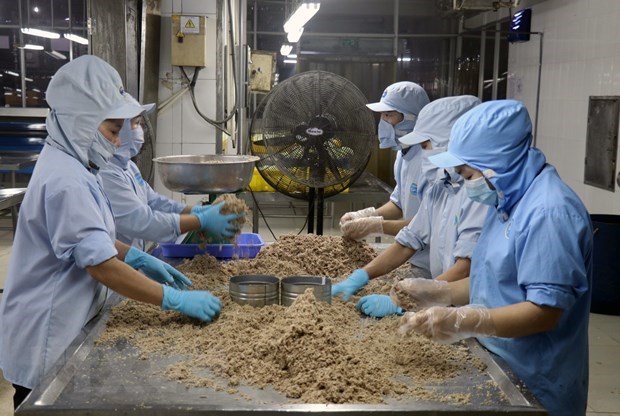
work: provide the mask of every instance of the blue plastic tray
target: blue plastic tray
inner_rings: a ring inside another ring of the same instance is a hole
[[[164,257],[185,258],[190,258],[199,255],[208,254],[219,259],[246,258],[254,258],[258,253],[264,244],[264,242],[258,233],[240,233],[237,237],[236,244],[208,244],[202,247],[198,244],[188,244],[160,243],[161,253]]]

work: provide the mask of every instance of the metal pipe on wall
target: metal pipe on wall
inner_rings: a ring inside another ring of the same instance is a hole
[[[478,97],[481,101],[483,97],[484,79],[486,52],[485,54],[486,48],[486,32],[484,29],[481,33],[480,46],[479,70],[478,91]]]
[[[493,63],[493,72],[492,95],[492,100],[496,100],[498,95],[499,73],[500,49],[500,32],[501,26],[498,21],[495,26],[494,48]]]
[[[237,144],[237,154],[242,154],[244,141],[247,131],[247,85],[248,63],[247,26],[246,28],[247,10],[247,0],[239,0],[239,38],[238,42],[239,48],[238,50],[239,60],[237,83],[238,95],[237,99],[238,103],[237,132],[236,142]]]
[[[27,92],[26,87],[26,73],[25,56],[25,52],[23,48],[19,49],[20,64],[20,68],[22,100],[22,108],[27,106],[26,96]],[[22,4],[21,0],[19,2],[19,19],[20,25],[23,24],[22,8]],[[24,45],[24,36],[20,29],[19,34],[20,44]],[[28,6],[28,26],[29,24],[29,8]],[[29,1],[28,4],[29,7]]]

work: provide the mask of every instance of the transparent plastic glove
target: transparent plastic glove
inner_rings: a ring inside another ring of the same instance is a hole
[[[381,318],[389,315],[398,314],[403,314],[403,309],[395,304],[388,295],[373,294],[362,297],[358,302],[356,306],[358,310],[359,310],[366,315],[377,318]]]
[[[408,278],[394,284],[390,292],[390,296],[396,304],[406,309],[411,310],[413,304],[415,304],[415,309],[420,309],[432,306],[447,306],[452,304],[451,294],[448,282],[441,280],[418,278]]]
[[[332,286],[331,292],[332,298],[341,294],[344,301],[348,301],[352,295],[367,284],[369,280],[369,275],[365,270],[361,269],[357,269],[348,277],[344,280]]]
[[[197,216],[200,222],[201,230],[205,231],[212,237],[216,239],[232,238],[240,230],[238,226],[232,224],[232,221],[243,218],[244,214],[221,214],[220,211],[224,203],[223,202],[210,206],[206,209],[193,213],[193,215]]]
[[[407,312],[401,319],[401,324],[398,331],[402,335],[407,335],[415,332],[435,341],[446,344],[451,344],[464,339],[477,336],[493,336],[497,333],[488,308],[477,305],[469,305],[461,307],[449,307],[435,306],[417,313]]]
[[[361,239],[371,234],[383,234],[383,217],[379,216],[373,216],[371,217],[361,218],[349,221],[341,225],[340,227],[344,237],[356,240]]]
[[[221,303],[219,299],[207,291],[182,291],[171,288],[163,284],[163,298],[161,308],[164,310],[175,310],[188,316],[208,322],[218,316],[221,310]]]
[[[356,211],[345,213],[341,218],[339,224],[341,226],[347,222],[357,219],[364,218],[372,216],[375,216],[376,209],[373,207],[369,207],[364,209]]]
[[[132,246],[128,251],[125,257],[125,263],[129,265],[133,268],[141,271],[147,276],[153,280],[172,287],[180,289],[184,289],[188,286],[192,286],[191,281],[182,273],[173,267],[166,263]]]

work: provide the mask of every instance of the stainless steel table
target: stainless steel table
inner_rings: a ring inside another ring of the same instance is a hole
[[[268,389],[260,390],[241,383],[236,394],[207,388],[189,388],[161,376],[167,366],[179,361],[182,357],[155,357],[141,359],[137,350],[128,341],[120,341],[112,346],[103,346],[95,342],[105,328],[109,312],[107,307],[102,315],[95,318],[82,332],[63,355],[52,372],[33,391],[16,412],[18,416],[52,415],[89,416],[108,415],[200,415],[245,416],[319,413],[323,415],[355,416],[443,415],[488,415],[492,414],[527,415],[542,415],[546,413],[523,385],[519,383],[501,360],[484,349],[475,341],[468,342],[471,351],[485,361],[488,367],[484,374],[474,371],[464,374],[445,384],[426,387],[447,393],[466,393],[471,395],[471,403],[459,405],[402,398],[386,400],[386,404],[360,405],[310,404],[293,404],[278,392]]]
[[[325,202],[336,202],[363,203],[367,206],[372,206],[387,202],[392,191],[391,187],[370,173],[364,172],[347,191],[335,195],[325,199]],[[294,201],[302,201],[277,192],[252,192],[245,191],[237,194],[238,197],[244,199],[247,204],[252,207],[253,217],[253,232],[258,234],[259,216],[259,211],[256,204],[267,203],[278,203]]]
[[[18,170],[33,166],[35,165],[38,158],[38,154],[30,152],[12,151],[0,152],[0,170],[11,171],[11,185],[14,189],[16,185],[16,178],[15,174]]]
[[[17,223],[18,207],[23,200],[27,188],[6,188],[4,189],[0,189],[0,210],[10,209],[12,218],[13,232],[15,232]]]

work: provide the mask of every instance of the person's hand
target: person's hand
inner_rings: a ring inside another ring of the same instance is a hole
[[[356,240],[361,239],[371,234],[383,234],[383,217],[379,216],[370,216],[372,217],[361,218],[352,220],[345,223],[340,226],[342,232],[344,237]]]
[[[395,304],[388,295],[372,294],[361,298],[356,305],[357,309],[364,313],[365,315],[377,318],[381,318],[390,315],[403,313],[403,309]]]
[[[448,282],[434,279],[416,278],[408,278],[394,284],[390,292],[391,299],[398,305],[409,310],[426,308],[432,306],[447,306],[452,304],[451,294]]]
[[[192,286],[191,281],[182,273],[173,267],[166,263],[132,246],[128,251],[125,257],[125,263],[136,269],[141,271],[147,276],[153,280],[172,287],[180,289],[184,289],[188,286]]]
[[[369,275],[365,270],[361,269],[357,269],[348,277],[344,280],[332,286],[331,293],[332,297],[339,295],[342,295],[342,299],[345,301],[348,301],[352,295],[367,284],[369,280]]]
[[[209,209],[210,207],[211,209],[211,205],[209,205],[195,204],[197,205],[193,205],[190,211],[190,214],[195,215],[196,215],[201,212]]]
[[[240,228],[231,222],[244,217],[244,214],[221,214],[221,209],[224,203],[222,202],[211,206],[210,206],[202,210],[195,210],[198,212],[193,212],[193,215],[197,216],[200,222],[201,230],[206,231],[209,235],[215,239],[231,239],[235,234],[239,232]]]
[[[211,321],[218,316],[221,310],[221,303],[219,299],[207,291],[182,291],[163,285],[163,298],[161,306],[162,310],[175,310],[188,316],[202,320],[207,322]]]
[[[477,336],[494,336],[496,332],[494,323],[491,317],[489,309],[482,306],[472,305],[460,307],[449,307],[435,306],[416,313],[412,312],[407,312],[401,319],[399,330],[400,335],[408,335],[415,332],[435,341],[446,344],[451,344],[464,339]]]
[[[341,218],[339,224],[341,226],[347,222],[357,219],[364,218],[372,216],[375,216],[376,209],[373,207],[369,207],[364,209],[356,211],[350,212],[345,213]]]

